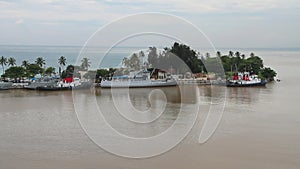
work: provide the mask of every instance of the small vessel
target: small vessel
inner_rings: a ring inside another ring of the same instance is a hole
[[[259,75],[253,74],[251,76],[249,72],[244,72],[242,73],[235,73],[232,79],[228,80],[226,85],[229,87],[245,87],[260,86],[264,86],[266,85],[266,81],[262,80],[257,76]]]
[[[55,83],[45,85],[36,87],[36,90],[49,91],[69,90],[76,89],[87,89],[92,87],[93,83],[89,81],[83,82],[81,82],[79,78],[75,78],[69,77],[70,78],[66,78],[62,81]]]
[[[169,77],[165,71],[159,69],[155,69],[151,68],[152,69],[149,69],[137,72],[132,72],[131,75],[118,76],[114,76],[109,80],[105,80],[101,82],[101,88],[133,88],[152,87],[161,87],[172,86],[176,86],[177,84],[176,80],[174,80],[170,75]]]
[[[11,82],[6,82],[0,81],[0,90],[7,90],[11,88],[12,88],[13,83]]]
[[[41,81],[37,82],[34,82],[30,83],[26,86],[23,87],[26,89],[31,90],[35,90],[40,87],[45,86],[49,86],[53,85],[57,83],[56,81]]]

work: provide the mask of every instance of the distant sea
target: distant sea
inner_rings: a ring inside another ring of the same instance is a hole
[[[6,58],[13,57],[17,60],[17,65],[21,65],[22,61],[25,60],[29,61],[30,63],[34,63],[37,57],[43,57],[46,63],[45,67],[55,67],[57,72],[59,67],[58,60],[59,56],[65,56],[67,59],[67,65],[71,64],[75,64],[82,48],[81,46],[43,46],[9,45],[0,45],[0,56],[5,56]],[[123,58],[129,56],[133,53],[146,48],[136,47],[117,47],[112,49],[106,54],[107,48],[102,48],[94,50],[88,50],[84,53],[84,57],[88,57],[91,61],[91,69],[103,68],[116,67],[120,66]],[[218,48],[217,50],[221,51],[223,54],[227,54],[229,50],[234,51],[232,52],[238,51],[245,54],[247,57],[252,52],[259,56],[264,57],[275,55],[291,55],[295,56],[300,54],[300,48]],[[213,52],[205,48],[199,53]],[[102,63],[98,62],[103,58]],[[0,72],[2,75],[2,69],[1,67]],[[211,55],[213,56],[214,51]]]
[[[71,64],[75,64],[82,48],[81,46],[20,46],[4,45],[0,45],[0,56],[4,56],[7,58],[12,57],[16,59],[17,65],[21,65],[22,61],[25,60],[29,61],[30,63],[34,63],[37,57],[43,57],[46,63],[45,67],[51,67],[49,66],[55,67],[57,71],[59,66],[58,61],[59,56],[65,56],[67,60],[67,65]],[[103,60],[100,65],[96,65],[106,52],[103,47],[103,51],[98,49],[97,52],[91,52],[85,53],[92,63],[91,65],[91,69],[99,68],[100,67],[104,68],[113,67],[117,67],[121,62],[123,58],[129,55],[131,50],[125,50],[121,48],[112,50],[107,54]],[[0,71],[2,75],[2,67]]]

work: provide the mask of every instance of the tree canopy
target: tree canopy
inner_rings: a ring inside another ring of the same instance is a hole
[[[30,63],[26,60],[23,60],[22,62],[22,66],[26,68],[29,64]]]
[[[252,73],[258,74],[262,76],[262,78],[269,79],[269,80],[273,79],[276,75],[276,72],[270,68],[264,68],[263,60],[258,56],[257,56],[252,52],[248,58],[246,58],[246,55],[236,51],[234,56],[232,51],[229,51],[229,55],[225,55],[221,56],[221,58],[225,72],[242,72],[246,71]],[[232,73],[227,73],[230,74]]]
[[[89,59],[85,57],[86,58],[84,58],[81,60],[82,64],[81,65],[82,69],[87,70],[88,70],[88,69],[91,65],[91,63]]]
[[[127,58],[125,57],[122,62],[123,64],[124,65],[128,68],[133,68],[131,69],[137,70],[141,69],[141,65],[143,65],[143,62],[142,64],[138,56],[138,54],[134,53],[133,53],[130,58]]]
[[[66,58],[63,56],[61,56],[58,60],[59,65],[61,66],[65,66],[67,62],[66,63]]]
[[[2,55],[0,59],[0,64],[1,64],[3,71],[3,75],[4,73],[4,66],[8,65],[7,64],[7,59],[3,56]]]
[[[42,57],[38,57],[35,62],[38,66],[43,67],[44,64],[45,66],[45,61]]]
[[[49,67],[45,70],[45,74],[50,75],[55,73],[55,68],[53,67]]]
[[[15,78],[13,79],[21,78],[26,76],[26,71],[23,67],[17,66],[13,66],[5,70],[5,74],[2,76],[6,77]]]
[[[9,57],[7,61],[9,66],[15,66],[16,64],[16,59],[15,59],[12,57],[10,57],[10,59]]]
[[[35,64],[29,64],[26,68],[28,76],[31,77],[33,77],[37,74],[42,74],[44,70],[39,65]]]
[[[183,73],[186,71],[191,71],[194,73],[205,71],[203,72],[207,71],[206,70],[202,61],[199,57],[195,50],[191,49],[189,46],[175,42],[171,48],[166,47],[163,51],[158,54],[156,47],[149,47],[148,59],[148,63],[151,67],[156,68],[172,69],[179,73]]]
[[[170,47],[166,47],[163,49],[158,49],[154,46],[149,47],[148,51],[139,51],[138,53],[134,53],[128,58],[124,58],[122,63],[126,68],[122,68],[117,71],[113,69],[108,70],[104,69],[99,69],[95,71],[89,71],[86,77],[91,78],[108,77],[114,75],[112,74],[118,75],[123,73],[127,73],[131,70],[140,70],[146,68],[154,68],[163,69],[173,73],[182,74],[188,72],[197,73],[201,72],[203,73],[208,71],[206,70],[215,70],[216,76],[221,75],[221,73],[231,74],[234,72],[243,72],[245,71],[257,74],[261,77],[266,79],[271,80],[275,77],[277,73],[269,67],[264,67],[263,60],[252,52],[248,56],[238,51],[230,51],[224,55],[218,50],[214,56],[207,52],[203,55],[186,45],[176,42]],[[37,74],[47,74],[49,75],[55,73],[55,67],[42,68],[45,64],[45,60],[41,57],[36,58],[35,63],[30,63],[26,60],[23,60],[21,66],[16,66],[16,61],[13,57],[7,58],[3,56],[0,59],[0,64],[6,77],[17,78],[21,76],[33,77]],[[91,64],[90,60],[87,58],[82,58],[80,66],[68,65],[66,69],[61,72],[61,68],[67,64],[65,56],[61,56],[58,58],[59,70],[62,78],[72,76],[79,76],[78,70],[83,70],[87,71]],[[11,67],[5,71],[5,66],[9,65]],[[223,66],[224,70],[219,70]]]
[[[266,79],[270,81],[274,80],[274,78],[277,74],[275,71],[268,67],[263,68],[260,72],[261,76]]]
[[[215,57],[211,57],[210,53],[205,53],[205,56],[202,55],[189,47],[189,46],[175,42],[170,48],[166,47],[161,51],[159,53],[156,47],[149,47],[147,64],[141,62],[140,55],[135,53],[129,58],[123,58],[123,64],[128,68],[132,68],[135,70],[141,69],[145,64],[149,67],[164,69],[175,69],[177,73],[184,73],[189,70],[181,68],[183,67],[188,68],[193,73],[206,72],[207,74],[207,69],[214,70],[217,75],[221,75],[227,72],[227,74],[230,72],[242,72],[247,71],[251,73],[260,74],[265,78],[276,75],[276,71],[264,68],[263,60],[252,52],[248,57],[244,54],[238,51],[234,52],[230,50],[227,55],[222,55],[220,51],[217,51]]]

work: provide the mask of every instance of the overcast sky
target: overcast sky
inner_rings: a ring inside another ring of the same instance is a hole
[[[15,45],[81,45],[100,27],[114,20],[127,15],[144,12],[162,12],[167,13],[181,17],[193,23],[205,33],[217,47],[300,47],[300,0],[216,0],[212,1],[204,0],[0,0],[0,45],[10,44]]]

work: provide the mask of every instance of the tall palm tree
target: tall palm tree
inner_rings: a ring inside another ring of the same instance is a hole
[[[38,57],[35,62],[35,63],[41,67],[43,67],[44,64],[45,66],[45,61],[42,57]]]
[[[237,51],[235,54],[236,57],[240,57],[240,52]]]
[[[12,57],[10,57],[7,61],[9,66],[15,66],[16,64],[16,60]]]
[[[139,53],[140,66],[142,67],[145,66],[144,60],[145,56],[145,53],[141,50]]]
[[[2,65],[3,73],[4,75],[4,66],[8,65],[7,64],[7,60],[3,55],[0,59],[0,64]]]
[[[231,51],[229,51],[229,57],[232,57],[233,56],[233,52]]]
[[[60,65],[59,70],[59,74],[61,77],[61,66],[63,71],[64,69],[65,64],[66,66],[67,60],[64,56],[60,56],[60,58],[58,58],[58,64]]]
[[[81,66],[84,70],[88,70],[88,66],[89,68],[91,63],[88,58],[84,58],[80,61],[82,62]]]
[[[65,66],[67,62],[66,63],[66,58],[63,56],[61,56],[58,60],[59,65],[64,66]]]
[[[244,61],[245,58],[245,54],[242,54],[241,56]]]
[[[22,66],[26,68],[29,64],[30,63],[26,60],[23,60],[22,62]]]
[[[235,68],[237,72],[239,68],[242,61],[240,55],[241,55],[240,52],[236,51],[234,55],[237,57],[235,59],[234,57],[235,64]]]
[[[122,65],[126,67],[128,67],[129,63],[129,59],[126,57],[124,57],[122,61]]]
[[[221,57],[221,52],[219,51],[217,51],[216,55],[217,57]]]
[[[58,60],[59,65],[61,66],[60,68],[59,69],[59,73],[61,77],[61,67],[62,67],[63,71],[64,70],[64,66],[65,66],[67,62],[66,63],[66,58],[63,56],[61,56]]]

